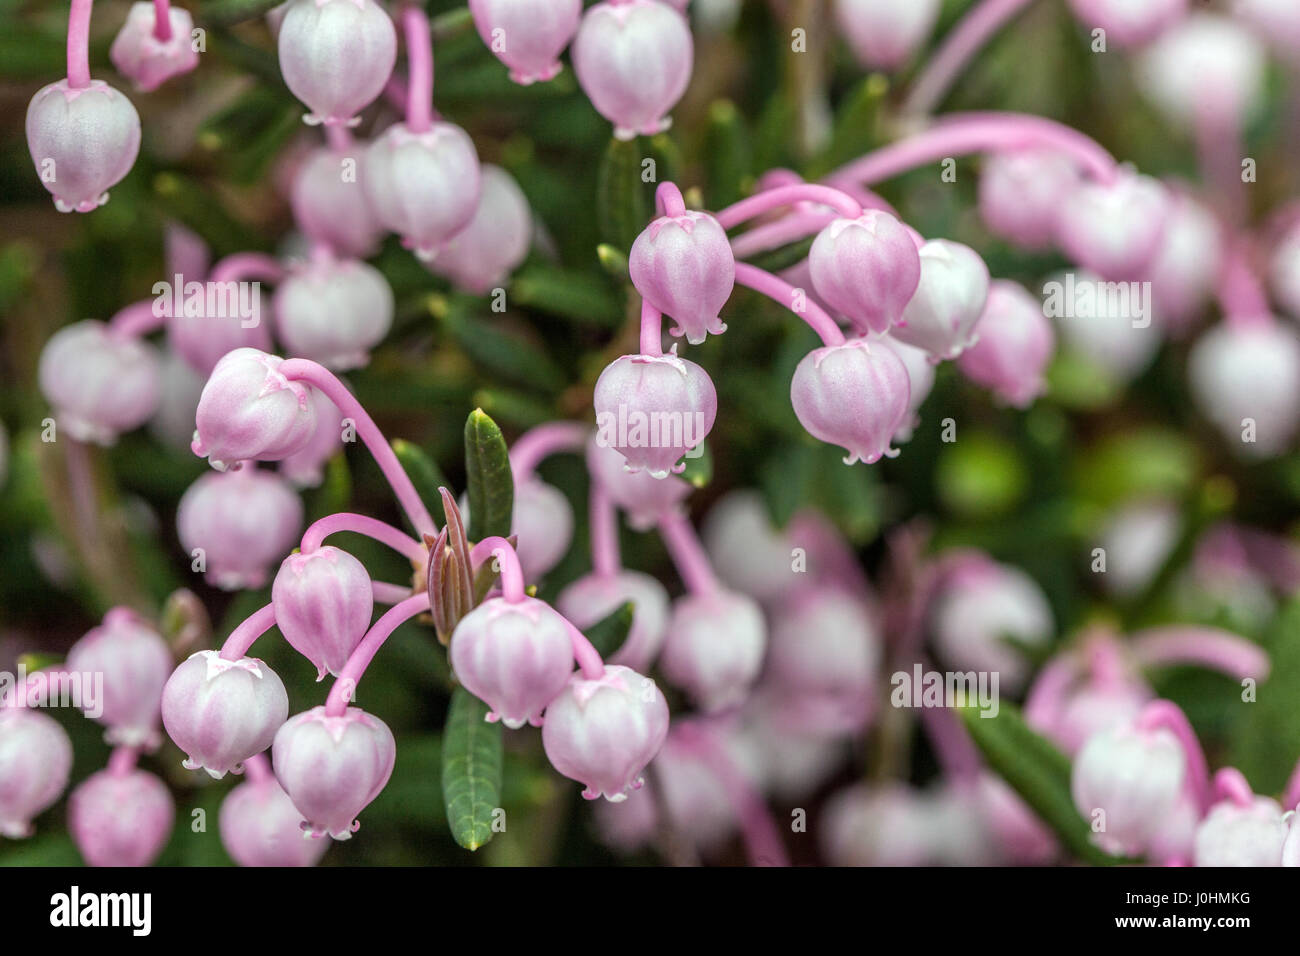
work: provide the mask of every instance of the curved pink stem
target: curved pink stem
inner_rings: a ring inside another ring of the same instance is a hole
[[[911,88],[901,110],[904,115],[921,115],[933,112],[969,61],[1000,29],[1034,0],[979,0],[948,33],[939,47],[929,59]]]
[[[246,758],[243,762],[243,767],[248,781],[257,784],[269,783],[275,779],[269,760],[264,753],[259,753]]]
[[[509,457],[513,479],[518,484],[530,478],[540,462],[553,454],[569,452],[582,452],[590,432],[590,427],[584,423],[564,421],[547,423],[533,428],[523,434],[510,448]]]
[[[719,590],[720,586],[705,552],[694,529],[684,514],[673,511],[663,513],[658,522],[658,530],[687,588],[693,593],[704,594]]]
[[[680,190],[672,181],[664,181],[656,188],[656,207],[660,216],[677,217],[683,215],[686,211],[684,200]]]
[[[415,562],[423,562],[426,554],[423,544],[393,526],[368,516],[352,513],[336,513],[317,520],[307,528],[301,540],[300,550],[305,554],[317,550],[327,536],[342,532],[351,532],[363,535],[384,544]]]
[[[641,310],[640,345],[641,354],[649,356],[662,356],[662,313],[643,298]]]
[[[273,603],[263,607],[248,617],[233,630],[222,646],[219,656],[226,660],[237,661],[246,656],[253,643],[275,625],[275,612]]]
[[[1104,183],[1114,182],[1119,168],[1113,157],[1095,141],[1070,127],[1041,117],[1015,113],[977,112],[951,114],[929,128],[907,138],[871,152],[839,168],[826,178],[829,182],[849,181],[865,185],[871,185],[917,167],[947,158],[976,153],[1032,147],[1052,148],[1071,156],[1093,177]]]
[[[354,140],[350,130],[345,124],[326,124],[324,128],[328,145],[333,150],[340,152],[348,150],[354,145]]]
[[[372,592],[373,598],[376,603],[392,605],[396,604],[412,595],[412,587],[384,582],[372,581]]]
[[[167,321],[167,316],[157,314],[156,300],[151,299],[136,302],[126,306],[115,314],[108,323],[111,334],[117,339],[141,338],[163,327]]]
[[[845,336],[833,318],[828,314],[804,291],[802,296],[804,307],[803,312],[795,308],[796,293],[800,292],[780,278],[748,263],[736,262],[735,267],[735,283],[754,290],[770,298],[806,322],[828,347],[845,344]]]
[[[1042,667],[1028,693],[1023,709],[1024,718],[1029,725],[1041,731],[1049,732],[1053,729],[1057,715],[1061,712],[1066,693],[1078,675],[1078,668],[1071,654],[1062,654],[1052,659]]]
[[[138,748],[128,746],[118,746],[113,749],[107,764],[107,770],[110,775],[116,777],[125,776],[133,771],[137,765],[139,754]]]
[[[71,0],[66,49],[68,86],[72,89],[84,89],[90,85],[89,55],[89,34],[93,0]]]
[[[792,213],[780,219],[754,227],[732,239],[730,243],[735,257],[741,259],[814,235],[839,216],[836,212],[823,210],[800,210]]]
[[[1131,645],[1135,657],[1143,666],[1161,666],[1173,664],[1193,664],[1217,671],[1239,680],[1250,678],[1264,681],[1270,672],[1270,660],[1268,654],[1257,645],[1232,633],[1212,628],[1169,626],[1146,629],[1132,636]]]
[[[499,563],[502,593],[505,600],[511,603],[518,603],[526,597],[523,574],[516,551],[505,538],[494,536],[483,539],[473,546],[470,553],[471,563],[478,566],[490,557],[495,557]]]
[[[1247,213],[1247,197],[1241,175],[1241,163],[1245,155],[1241,132],[1242,122],[1240,117],[1223,117],[1211,113],[1199,115],[1195,121],[1195,137],[1202,178],[1210,188],[1210,195],[1223,221],[1236,225],[1243,223]]]
[[[153,35],[157,40],[164,43],[172,39],[173,33],[170,21],[170,0],[153,0],[155,19]]]
[[[434,77],[432,42],[428,19],[421,6],[415,3],[408,3],[403,12],[403,25],[407,50],[408,72],[408,92],[406,104],[406,125],[412,132],[421,133],[428,131],[432,125],[432,104]]]
[[[330,399],[345,417],[354,420],[358,434],[369,450],[412,524],[420,534],[436,532],[437,527],[407,474],[376,424],[360,403],[335,375],[317,363],[306,359],[287,359],[279,368],[286,379],[303,381],[319,389]]]
[[[430,609],[429,595],[425,592],[410,597],[394,605],[375,622],[349,657],[338,677],[332,686],[325,705],[327,716],[338,717],[345,713],[348,703],[355,698],[356,687],[369,664],[385,641],[402,623]]]
[[[716,774],[736,812],[750,865],[785,867],[791,864],[780,835],[780,831],[765,803],[722,744],[705,728],[692,728],[687,732],[679,735],[679,739],[706,760],[709,768]]]
[[[802,202],[814,202],[829,206],[845,218],[854,219],[862,215],[862,207],[855,198],[832,186],[806,183],[800,183],[768,189],[731,205],[716,213],[715,217],[725,229],[730,229],[749,219],[769,210]]]
[[[585,679],[590,680],[600,680],[605,674],[604,662],[598,652],[585,635],[568,618],[563,618],[569,632],[575,659]]]
[[[944,707],[921,707],[920,712],[921,720],[938,763],[947,777],[958,783],[971,781],[977,778],[983,764],[978,751],[964,727],[951,709]]]
[[[1230,249],[1222,265],[1216,289],[1216,294],[1226,319],[1234,328],[1245,328],[1269,325],[1274,321],[1269,301],[1261,282],[1252,270],[1242,242],[1238,240]]]
[[[591,553],[594,573],[600,577],[611,577],[617,574],[621,567],[620,545],[619,541],[617,511],[612,499],[599,483],[592,481],[589,493],[589,514]]]
[[[1219,770],[1214,776],[1212,786],[1212,793],[1214,802],[1229,800],[1240,807],[1250,807],[1255,794],[1243,774],[1235,768],[1226,767]]]
[[[248,252],[233,254],[222,259],[213,266],[208,278],[210,282],[257,280],[275,283],[281,280],[285,274],[284,268],[275,257],[261,253]]]
[[[1202,814],[1209,806],[1209,781],[1208,766],[1203,751],[1185,714],[1177,705],[1168,700],[1158,699],[1147,704],[1138,718],[1137,725],[1139,729],[1148,731],[1164,729],[1174,734],[1184,752],[1186,759],[1187,786]]]

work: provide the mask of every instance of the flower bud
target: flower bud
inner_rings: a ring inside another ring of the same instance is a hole
[[[820,829],[822,853],[831,864],[837,866],[921,866],[935,864],[937,839],[929,803],[914,789],[898,782],[879,786],[858,785],[839,791],[828,802],[824,811],[824,823]]]
[[[646,471],[628,471],[625,457],[616,449],[599,441],[594,433],[587,446],[585,460],[593,481],[598,482],[618,507],[625,511],[628,523],[633,529],[645,531],[654,526],[662,514],[675,511],[692,490],[691,485],[674,475],[661,480],[653,477]]]
[[[548,705],[542,736],[546,756],[559,773],[587,785],[582,794],[587,800],[603,796],[612,803],[627,800],[629,790],[641,788],[643,768],[656,756],[668,732],[669,716],[667,702],[653,680],[621,665],[606,665],[602,678],[591,680],[575,672],[561,693]]]
[[[235,862],[242,867],[309,867],[317,864],[329,845],[323,840],[305,839],[301,826],[302,815],[274,777],[266,780],[248,780],[231,790],[222,802],[219,815],[219,828],[222,844]]]
[[[242,772],[242,762],[270,747],[280,726],[285,722],[288,711],[287,693],[279,677],[259,659],[245,657],[235,661],[223,659],[214,649],[195,653],[179,666],[165,685],[162,698],[162,719],[168,735],[187,756],[182,765],[189,770],[203,769],[218,780],[228,772]]]
[[[289,90],[312,111],[303,119],[310,124],[353,125],[357,114],[379,96],[391,76],[396,59],[396,32],[392,21],[377,0],[315,0],[291,3],[280,23],[278,34],[279,65]]]
[[[572,508],[566,496],[553,486],[535,477],[515,484],[512,527],[518,541],[517,554],[526,581],[538,581],[558,563],[567,552],[572,541],[574,520]]]
[[[1167,191],[1157,180],[1122,170],[1114,183],[1106,184],[1085,180],[1063,195],[1058,223],[1058,242],[1065,253],[1081,265],[1110,281],[1144,279],[1162,240],[1169,207]]]
[[[171,77],[186,73],[198,67],[199,57],[191,36],[194,26],[191,14],[180,6],[171,6],[167,14],[171,36],[165,41],[155,36],[156,14],[155,5],[147,0],[141,0],[130,7],[126,21],[110,46],[109,55],[117,71],[132,80],[137,91],[148,92],[155,90]]]
[[[1282,809],[1276,801],[1267,797],[1255,796],[1244,806],[1227,799],[1212,807],[1196,829],[1194,841],[1194,865],[1201,867],[1274,867],[1283,866],[1283,847],[1291,827],[1284,818]]]
[[[941,0],[834,0],[836,18],[846,40],[859,63],[866,69],[890,72],[900,69],[926,41],[930,35],[942,5]]]
[[[1162,568],[1176,546],[1180,537],[1181,517],[1177,506],[1167,501],[1137,501],[1123,507],[1109,517],[1100,537],[1100,545],[1105,551],[1107,563],[1102,581],[1104,588],[1112,595],[1133,598],[1142,594]]]
[[[256,311],[246,318],[228,309],[219,309],[216,314],[209,314],[206,303],[196,299],[174,303],[166,319],[166,337],[168,346],[206,378],[210,375],[223,357],[238,349],[268,352],[273,348],[271,323],[261,321],[261,293],[259,283],[253,293]]]
[[[1236,452],[1247,458],[1275,457],[1291,446],[1300,416],[1300,339],[1292,329],[1275,322],[1239,326],[1223,323],[1201,336],[1190,352],[1188,370],[1192,393],[1203,414],[1216,425]]]
[[[1113,384],[1128,383],[1149,366],[1161,343],[1161,329],[1143,313],[1139,297],[1111,294],[1110,290],[1131,288],[1122,284],[1106,283],[1094,274],[1081,272],[1056,281],[1056,288],[1076,290],[1073,302],[1065,295],[1063,309],[1051,293],[1044,305],[1045,311],[1057,318],[1061,333],[1068,350],[1083,358]]]
[[[165,445],[182,450],[188,450],[193,436],[196,410],[206,379],[193,369],[190,364],[170,350],[165,350],[161,357],[158,405],[148,424],[149,432]]]
[[[321,391],[314,388],[310,390],[316,422],[312,436],[301,449],[279,460],[278,472],[297,488],[317,487],[323,482],[326,464],[343,449],[344,424],[342,414],[332,400]]]
[[[195,481],[182,496],[177,512],[177,529],[180,542],[192,558],[195,570],[204,570],[206,579],[219,589],[232,590],[261,587],[267,578],[268,568],[294,545],[303,523],[303,507],[298,496],[282,477],[267,471],[247,468],[225,473],[207,473]]]
[[[478,154],[469,136],[457,125],[436,121],[426,132],[414,132],[403,123],[393,124],[373,141],[366,154],[364,189],[375,215],[385,228],[400,235],[405,245],[426,261],[431,260],[448,241],[471,223],[480,202],[481,182]]]
[[[23,706],[0,706],[0,835],[13,839],[24,838],[32,834],[31,820],[56,802],[67,785],[73,759],[72,746],[67,734],[57,721],[44,714]]]
[[[675,835],[703,853],[712,853],[721,849],[738,826],[738,808],[710,756],[685,740],[677,729],[688,722],[674,724],[653,764],[654,797],[658,797]],[[692,722],[689,729],[707,734],[716,733],[712,726],[697,726],[698,722]],[[633,795],[628,802],[633,803],[652,795],[643,791]]]
[[[809,251],[810,275],[817,294],[836,311],[845,315],[859,333],[883,332],[901,320],[905,308],[916,291],[921,278],[921,263],[916,246],[904,225],[885,211],[870,209],[854,220],[840,218],[833,221],[818,234]]]
[[[582,13],[582,0],[470,0],[469,8],[479,35],[494,55],[510,69],[510,80],[525,86],[553,79],[563,69],[558,57],[575,35]]]
[[[666,590],[658,580],[642,572],[623,570],[611,575],[589,574],[576,580],[559,594],[556,605],[559,611],[581,630],[599,622],[627,602],[634,604],[633,621],[625,641],[617,651],[608,657],[607,663],[624,666],[640,673],[648,672],[662,646],[666,633],[669,602]]]
[[[653,135],[668,129],[672,121],[665,116],[679,100],[689,84],[693,63],[693,39],[684,15],[657,0],[618,0],[595,4],[585,12],[570,52],[578,82],[597,112],[615,125],[614,137],[628,141],[638,134]]]
[[[909,441],[920,422],[919,410],[933,389],[936,375],[936,365],[925,351],[902,342],[887,334],[871,341],[872,346],[884,346],[894,353],[902,362],[907,372],[910,388],[907,414],[902,424],[893,436],[893,442],[904,443]]]
[[[921,279],[899,322],[890,334],[897,340],[925,350],[935,362],[955,358],[975,342],[975,328],[986,304],[990,280],[988,270],[981,257],[967,246],[946,240],[930,240],[920,247]]]
[[[1140,89],[1174,122],[1193,130],[1206,123],[1217,129],[1231,129],[1251,118],[1261,104],[1267,55],[1263,46],[1249,30],[1227,17],[1198,12],[1188,17],[1162,34],[1140,57],[1137,73]]]
[[[1037,250],[1050,246],[1056,238],[1061,197],[1073,189],[1079,181],[1079,172],[1074,162],[1059,151],[1047,149],[1022,149],[991,154],[984,160],[978,182],[978,205],[983,222],[991,232],[1021,247]]]
[[[108,189],[122,180],[133,166],[139,151],[141,132],[138,114],[126,96],[101,81],[91,80],[88,87],[73,90],[65,79],[46,85],[33,96],[26,115],[26,135],[30,154],[44,187],[53,195],[56,208],[61,212],[91,212],[108,201]]]
[[[718,315],[734,288],[735,260],[726,232],[712,216],[702,212],[689,211],[679,216],[663,216],[654,220],[635,240],[629,258],[630,276],[637,290],[652,306],[676,320],[670,334],[685,337],[691,345],[702,344],[709,333],[720,334],[727,328]]]
[[[1188,0],[1068,0],[1076,17],[1089,29],[1100,29],[1104,31],[1107,41],[1123,48],[1141,47],[1184,16]]]
[[[367,366],[370,350],[381,342],[391,327],[394,307],[393,293],[382,272],[359,260],[339,260],[326,253],[293,269],[277,289],[274,300],[277,328],[280,339],[291,354],[313,360],[336,372]]]
[[[1270,267],[1270,282],[1274,295],[1278,302],[1289,314],[1293,318],[1300,319],[1300,224],[1297,224],[1279,241],[1274,251]]]
[[[1163,240],[1150,266],[1151,294],[1156,318],[1166,330],[1174,331],[1186,325],[1206,303],[1212,295],[1216,278],[1219,274],[1223,256],[1223,243],[1219,223],[1211,211],[1185,194],[1174,193]]]
[[[338,150],[325,147],[315,150],[303,161],[294,178],[290,196],[294,219],[300,231],[310,239],[325,243],[339,256],[365,258],[375,253],[384,232],[366,197],[363,185],[365,153],[364,147],[358,144],[350,148]]]
[[[91,630],[68,651],[65,667],[71,673],[102,675],[103,685],[100,713],[95,719],[108,728],[106,739],[110,744],[132,747],[156,747],[159,741],[157,730],[162,690],[175,667],[171,651],[162,636],[128,608],[118,607],[107,612],[100,626]]]
[[[711,712],[729,708],[742,702],[760,673],[767,642],[766,628],[761,609],[749,598],[732,591],[686,594],[674,603],[660,660],[662,672],[671,682],[683,689],[702,710]]]
[[[526,198],[514,179],[500,167],[484,163],[481,170],[481,193],[473,218],[444,245],[430,266],[434,272],[447,278],[459,287],[475,294],[482,295],[501,285],[526,258],[531,244],[533,227],[532,214]]]
[[[1263,40],[1271,45],[1279,56],[1293,63],[1300,62],[1300,7],[1289,0],[1234,0],[1232,10],[1235,15],[1252,27]]]
[[[369,628],[373,610],[372,580],[360,561],[341,549],[326,545],[308,553],[290,554],[281,565],[271,588],[276,622],[288,643],[316,665],[319,681],[328,673],[337,676]]]
[[[491,707],[488,721],[502,720],[509,728],[518,729],[528,722],[539,727],[543,710],[564,688],[574,668],[572,640],[563,618],[546,603],[530,597],[516,603],[497,597],[484,602],[459,621],[450,640],[450,660],[460,684]]]
[[[308,384],[287,380],[279,371],[284,359],[252,348],[241,348],[229,353],[218,362],[202,392],[196,414],[196,431],[192,449],[196,455],[208,458],[213,467],[220,470],[247,460],[275,461],[288,457],[303,449],[311,439],[316,425],[315,407]]]
[[[843,344],[815,349],[801,360],[791,381],[791,403],[801,424],[813,436],[828,443],[843,446],[848,453],[844,460],[849,465],[861,461],[872,465],[882,457],[895,457],[899,452],[891,447],[891,439],[907,420],[910,398],[910,384],[905,365],[890,348],[872,345],[861,339],[852,339]]]
[[[1055,350],[1055,333],[1038,300],[1017,283],[1005,280],[996,280],[991,283],[984,311],[978,322],[978,339],[958,360],[959,369],[972,381],[994,392],[1000,399],[1017,408],[1027,408],[1045,389],[1044,374]]]
[[[140,867],[152,864],[166,845],[175,817],[175,805],[169,790],[156,775],[136,769],[122,774],[109,769],[95,773],[78,786],[70,795],[68,807],[68,829],[87,864],[96,867]]]
[[[116,335],[109,326],[99,321],[87,320],[59,329],[48,341],[42,351],[38,368],[38,382],[43,394],[53,407],[58,424],[74,439],[110,446],[121,433],[132,430],[147,421],[158,407],[161,374],[157,350],[139,339]]]
[[[700,366],[673,353],[669,355],[624,355],[607,366],[596,383],[593,402],[597,420],[597,443],[615,448],[625,457],[628,471],[647,471],[653,478],[662,479],[685,469],[676,465],[686,453],[701,444],[713,426],[717,409],[717,395],[709,375]]]

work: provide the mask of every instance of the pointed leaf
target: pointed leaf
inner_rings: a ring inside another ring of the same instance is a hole
[[[635,608],[633,602],[625,602],[604,618],[582,631],[603,659],[607,658],[618,651],[626,641],[634,620]]]
[[[457,688],[453,693],[442,740],[442,778],[444,802],[450,830],[457,843],[469,850],[476,850],[491,840],[494,811],[499,808],[502,776],[502,725],[486,722],[487,706],[463,688]]]
[[[470,519],[469,538],[476,542],[492,536],[508,537],[512,529],[513,501],[513,482],[506,443],[499,428],[491,418],[479,408],[470,414],[465,427],[465,447]]]
[[[649,189],[642,179],[643,152],[638,140],[625,141],[612,138],[597,173],[597,220],[603,240],[625,252],[629,251],[636,238],[649,221],[652,211]]]
[[[441,510],[441,499],[438,489],[449,484],[436,462],[419,447],[408,441],[401,439],[393,439],[391,445],[400,463],[435,520],[441,525],[446,523],[445,515]]]

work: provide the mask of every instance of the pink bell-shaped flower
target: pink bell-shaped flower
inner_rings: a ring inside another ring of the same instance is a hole
[[[641,788],[643,769],[657,754],[668,733],[669,717],[667,702],[653,680],[621,665],[607,665],[600,679],[589,679],[580,672],[574,674],[563,690],[548,706],[542,736],[546,756],[558,772],[586,785],[582,795],[589,800],[603,796],[612,803],[626,800],[630,790]]]
[[[355,125],[358,113],[378,97],[391,76],[396,59],[396,29],[382,5],[374,0],[294,0],[281,20],[278,33],[279,64],[288,89],[312,111],[304,118],[309,124]]]
[[[1224,257],[1223,239],[1219,223],[1212,211],[1186,194],[1174,192],[1163,240],[1150,266],[1151,296],[1156,321],[1171,332],[1181,330],[1210,300]]]
[[[30,154],[44,187],[53,195],[56,208],[61,212],[91,212],[108,201],[108,189],[122,180],[133,166],[139,152],[141,129],[137,111],[125,95],[97,79],[80,88],[72,88],[66,78],[45,86],[35,94],[29,104],[26,119],[26,135]]]
[[[478,205],[470,222],[445,243],[429,266],[432,271],[449,279],[460,288],[480,296],[501,285],[526,258],[532,241],[533,223],[531,211],[526,198],[514,179],[500,167],[484,163],[481,169],[481,191]]]
[[[1162,240],[1169,209],[1168,191],[1155,179],[1122,170],[1115,182],[1108,184],[1084,180],[1062,197],[1058,223],[1058,241],[1063,251],[1075,261],[1110,282],[1144,279]]]
[[[741,703],[758,677],[767,644],[766,626],[759,606],[751,599],[735,592],[720,591],[684,595],[674,603],[660,660],[661,669],[667,679],[684,690],[703,711],[720,711]]]
[[[601,443],[598,435],[594,434],[587,446],[585,460],[593,481],[598,482],[618,507],[625,510],[629,526],[638,530],[647,530],[656,524],[660,515],[677,509],[692,490],[691,485],[680,478],[671,475],[661,480],[653,477],[646,471],[628,471],[627,459],[615,448]]]
[[[1199,867],[1277,867],[1283,865],[1283,848],[1292,826],[1277,801],[1263,796],[1253,796],[1244,804],[1228,799],[1214,805],[1196,829],[1194,841],[1194,864]]]
[[[672,122],[666,115],[679,100],[689,84],[693,63],[693,39],[685,17],[667,4],[651,0],[609,0],[590,7],[584,15],[570,51],[577,80],[597,111],[615,125],[615,138],[632,140],[637,134],[652,135],[666,130]]]
[[[885,211],[869,209],[856,219],[835,219],[818,234],[809,251],[810,276],[816,292],[832,309],[846,316],[859,333],[884,332],[899,321],[921,278],[921,265],[916,245],[904,225]]]
[[[516,483],[512,526],[518,541],[517,554],[526,581],[538,581],[562,559],[572,542],[574,521],[572,508],[564,494],[553,486],[536,478]]]
[[[87,864],[97,867],[138,867],[150,865],[162,851],[168,840],[175,817],[175,805],[169,790],[156,775],[137,769],[117,773],[111,768],[91,775],[71,793],[68,806],[68,829]]]
[[[883,346],[894,352],[902,362],[907,372],[910,388],[907,417],[892,439],[897,443],[904,443],[910,440],[920,421],[919,410],[933,389],[936,375],[936,365],[925,351],[897,340],[890,334],[871,340],[872,347]]]
[[[224,309],[211,315],[204,301],[196,296],[171,305],[166,320],[166,338],[168,346],[207,379],[221,359],[235,350],[246,349],[269,353],[273,348],[271,322],[261,321],[260,285],[256,294],[256,318],[238,315]]]
[[[278,462],[278,472],[297,488],[318,487],[323,481],[327,462],[342,450],[343,444],[344,426],[342,413],[322,391],[312,388],[311,399],[315,409],[316,424],[312,436],[302,448]]]
[[[162,691],[175,666],[167,641],[133,611],[124,607],[110,609],[99,627],[92,629],[69,650],[65,666],[70,673],[103,675],[102,709],[96,719],[108,728],[105,739],[112,745],[155,748],[159,742],[158,727]]]
[[[327,545],[308,553],[290,554],[281,565],[271,588],[276,622],[288,643],[316,665],[319,681],[328,673],[338,675],[370,626],[373,609],[372,581],[363,564],[352,555],[338,548]]]
[[[196,431],[192,448],[195,454],[209,459],[214,468],[221,470],[247,460],[275,461],[285,458],[303,449],[310,440],[316,427],[315,406],[309,385],[287,379],[278,371],[284,359],[252,348],[241,348],[229,353],[219,361],[202,392],[196,414]]]
[[[171,77],[189,72],[197,67],[200,58],[191,36],[194,26],[191,14],[179,6],[171,6],[160,34],[155,3],[141,0],[132,4],[125,23],[113,41],[109,55],[117,71],[132,80],[137,91],[148,92],[155,90]]]
[[[176,669],[164,688],[162,699],[162,719],[168,735],[187,756],[182,765],[191,770],[202,769],[217,780],[229,772],[242,772],[242,762],[268,749],[288,714],[287,692],[278,676],[260,660],[248,657],[228,661],[212,649],[194,653]]]
[[[556,605],[559,611],[580,629],[584,629],[602,620],[626,602],[634,604],[633,622],[623,645],[608,658],[608,663],[627,667],[639,673],[647,673],[659,652],[666,634],[669,606],[669,598],[664,586],[652,576],[636,571],[623,570],[605,576],[594,572],[577,579],[559,594]]]
[[[921,278],[915,293],[905,309],[901,321],[891,332],[892,338],[925,350],[935,362],[956,358],[975,342],[977,324],[986,304],[990,280],[988,270],[981,257],[967,246],[946,240],[930,240],[920,248]]]
[[[434,259],[441,247],[471,223],[480,202],[481,176],[477,152],[469,136],[458,126],[437,120],[425,132],[416,132],[404,123],[395,123],[376,138],[366,153],[363,186],[373,211],[384,227],[400,236],[405,245],[426,261]]]
[[[1269,44],[1279,56],[1293,64],[1300,63],[1300,7],[1288,0],[1234,0],[1231,6],[1233,14],[1255,30],[1257,34]]]
[[[1294,318],[1300,319],[1300,223],[1296,223],[1281,239],[1276,245],[1270,262],[1269,275],[1272,291],[1279,304]]]
[[[709,213],[688,211],[678,216],[663,216],[653,220],[634,242],[629,258],[630,275],[635,288],[652,306],[675,319],[677,324],[669,331],[676,336],[684,336],[691,345],[701,344],[709,333],[720,334],[727,328],[718,315],[734,288],[735,259],[725,231]]]
[[[303,508],[300,499],[283,478],[272,472],[248,468],[224,473],[209,472],[195,481],[182,496],[177,512],[178,539],[190,555],[193,569],[204,571],[206,579],[215,586],[227,590],[259,587],[266,581],[269,567],[293,546],[303,524]]]
[[[121,433],[132,430],[147,421],[158,407],[161,384],[161,371],[156,348],[139,339],[116,334],[110,326],[96,320],[86,320],[60,329],[51,337],[42,350],[38,368],[38,381],[42,392],[54,409],[57,423],[75,440],[112,445]]]
[[[73,758],[71,742],[60,724],[48,716],[25,706],[6,706],[0,700],[0,835],[12,839],[26,838],[32,833],[31,820],[54,804],[67,786]]]
[[[1073,12],[1086,28],[1103,30],[1108,42],[1123,48],[1143,46],[1185,15],[1188,0],[1068,0]]]
[[[942,5],[941,0],[835,0],[834,11],[843,34],[859,63],[867,69],[891,72],[903,67],[915,51],[925,43],[932,31]]]
[[[352,706],[339,716],[330,716],[321,705],[286,721],[275,736],[272,760],[278,780],[303,818],[303,830],[318,838],[327,834],[336,840],[348,840],[359,828],[358,814],[381,792],[391,776],[396,757],[396,744],[391,731],[381,719]]]
[[[1266,320],[1245,325],[1220,324],[1203,335],[1192,348],[1187,366],[1193,396],[1202,413],[1218,427],[1235,451],[1245,458],[1266,458],[1280,454],[1290,446],[1300,422],[1300,338],[1290,327]]]
[[[513,730],[529,723],[539,727],[545,707],[563,690],[574,668],[573,642],[563,617],[546,603],[531,597],[515,603],[502,598],[490,598],[459,621],[451,638],[449,654],[453,670],[463,686],[490,707],[489,721],[501,720]]]
[[[169,350],[161,355],[159,403],[148,424],[149,432],[162,443],[178,450],[188,450],[193,436],[196,409],[206,378],[201,376],[183,359]]]
[[[843,446],[848,453],[844,460],[849,465],[861,461],[871,464],[883,457],[895,457],[898,453],[890,441],[909,418],[910,382],[904,362],[889,347],[869,344],[864,339],[852,339],[842,344],[814,349],[798,364],[791,385],[791,403],[800,422],[811,435],[825,442]]]
[[[394,305],[392,290],[379,270],[359,260],[337,259],[323,250],[309,261],[294,268],[276,290],[274,305],[279,338],[291,355],[313,360],[334,371],[345,371],[368,365],[370,350],[380,343],[391,327]]]
[[[553,79],[563,69],[558,57],[575,35],[582,13],[582,0],[470,0],[469,8],[479,35],[492,53],[510,69],[510,80],[525,86]]]
[[[302,815],[276,779],[271,777],[264,780],[250,779],[231,790],[222,802],[219,815],[219,828],[222,844],[235,862],[242,867],[310,867],[316,865],[330,845],[326,841],[305,839],[301,826]]]
[[[352,147],[336,149],[325,147],[315,150],[303,161],[294,178],[290,197],[295,223],[309,239],[325,243],[339,256],[363,258],[375,253],[384,230],[371,208],[363,187],[365,147],[358,144]]]
[[[958,358],[959,369],[973,382],[991,390],[1003,401],[1017,408],[1026,408],[1045,390],[1044,374],[1055,349],[1055,333],[1038,300],[1017,283],[997,279],[991,283],[984,311],[978,322],[978,340]]]
[[[1074,188],[1080,179],[1078,168],[1072,160],[1058,151],[1047,149],[1023,149],[992,154],[984,160],[978,183],[978,204],[981,217],[991,232],[1024,248],[1039,249],[1048,247],[1055,241],[1061,197]]]
[[[1062,339],[1069,352],[1081,357],[1111,383],[1122,384],[1131,381],[1150,364],[1162,341],[1162,329],[1153,321],[1149,321],[1143,316],[1140,296],[1122,294],[1133,287],[1123,283],[1107,283],[1094,274],[1082,271],[1056,278],[1044,286],[1047,296],[1044,302],[1044,311],[1057,318]]]
[[[689,451],[700,445],[712,428],[717,414],[717,396],[710,377],[699,365],[676,356],[675,351],[668,355],[624,355],[607,366],[596,383],[593,401],[597,420],[597,443],[617,449],[624,457],[629,471],[644,470],[658,480],[684,469],[676,464]]]
[[[1166,31],[1140,55],[1137,73],[1140,87],[1150,100],[1175,123],[1193,130],[1203,124],[1229,129],[1252,118],[1261,105],[1267,61],[1267,50],[1248,28],[1229,17],[1207,13],[1194,13]]]

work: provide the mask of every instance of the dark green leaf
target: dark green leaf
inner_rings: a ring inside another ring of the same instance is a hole
[[[494,812],[499,809],[502,774],[502,724],[486,722],[487,706],[463,688],[457,688],[453,693],[442,741],[442,786],[448,824],[457,843],[469,850],[476,850],[492,839]]]
[[[442,471],[433,459],[417,446],[410,442],[402,439],[394,439],[391,443],[394,453],[434,519],[441,525],[445,524],[446,520],[442,510],[439,488],[450,485]]]
[[[603,658],[607,658],[618,651],[626,640],[634,620],[634,603],[626,602],[604,618],[584,630],[584,634]]]
[[[264,15],[283,1],[281,0],[209,0],[201,5],[196,19],[201,23],[217,25],[229,25],[253,19]]]
[[[707,175],[710,208],[719,209],[744,197],[749,178],[752,174],[752,150],[747,129],[735,105],[730,100],[718,100],[711,105],[709,113],[710,124],[708,131]]]
[[[602,281],[600,276],[548,266],[529,266],[516,275],[509,289],[512,302],[523,307],[535,309],[586,324],[606,328],[614,327],[622,321],[623,312],[618,299],[611,291],[607,281]],[[605,257],[620,256],[626,271],[626,257],[621,250],[606,244],[599,248],[607,250]]]
[[[695,488],[703,488],[711,481],[713,473],[713,458],[707,442],[702,442],[694,451],[684,456],[685,469],[680,476]]]
[[[597,217],[601,234],[605,241],[625,252],[630,250],[633,242],[649,221],[652,209],[649,190],[642,180],[642,162],[644,157],[637,140],[627,141],[612,139],[599,168],[597,178]]]
[[[469,538],[476,542],[492,536],[509,537],[512,527],[513,501],[513,482],[506,443],[498,426],[481,408],[470,414],[465,427],[465,447],[470,519]]]

